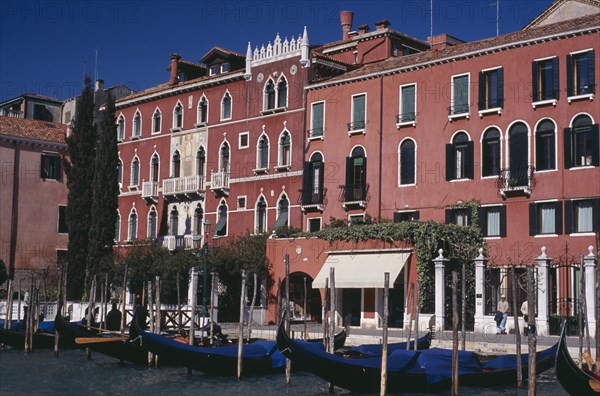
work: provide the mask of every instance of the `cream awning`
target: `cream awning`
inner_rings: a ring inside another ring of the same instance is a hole
[[[395,252],[393,253],[364,253],[330,254],[323,266],[314,280],[312,284],[312,288],[325,288],[325,280],[330,277],[330,268],[335,268],[335,288],[384,288],[384,272],[390,272],[390,288],[393,284],[410,256],[410,252]]]

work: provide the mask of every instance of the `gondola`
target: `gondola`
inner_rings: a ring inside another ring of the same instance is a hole
[[[379,392],[381,376],[381,357],[346,358],[326,352],[321,345],[290,339],[280,325],[277,335],[278,346],[283,355],[290,359],[296,368],[310,372],[339,387],[358,392]],[[387,392],[432,392],[448,388],[451,384],[451,350],[435,348],[419,351],[398,349],[388,354],[387,361]],[[507,355],[496,358],[483,365],[473,352],[459,351],[459,385],[464,386],[487,386],[504,385],[516,381],[516,355]],[[537,353],[537,373],[541,372],[553,366],[554,358],[558,345]],[[522,356],[523,366],[523,378],[527,379],[527,353]]]
[[[146,351],[142,349],[138,343],[128,338],[124,338],[117,334],[100,333],[94,329],[89,329],[83,325],[74,323],[66,322],[58,309],[55,319],[55,325],[61,340],[75,344],[80,348],[87,347],[94,351],[110,356],[119,360],[141,364],[148,363],[148,355]],[[84,344],[76,344],[76,338],[88,338],[91,340],[96,340],[96,342],[87,342]]]
[[[334,334],[334,350],[338,350],[344,347],[347,339],[347,332],[346,328],[344,328],[338,333]],[[309,342],[318,343],[323,343],[323,338],[316,338],[314,339],[310,339],[306,340]]]
[[[375,344],[365,344],[349,348],[343,355],[350,357],[370,357],[381,356],[383,346],[380,342]],[[413,350],[416,342],[416,350],[422,350],[429,349],[433,332],[429,332],[416,340],[411,340],[410,343],[409,349]],[[399,342],[397,343],[388,343],[388,353],[391,353],[396,350],[407,350],[407,342]]]
[[[193,346],[161,335],[148,332],[141,328],[140,324],[141,320],[136,319],[141,315],[137,308],[131,326],[132,331],[138,335],[143,349],[158,355],[159,362],[166,360],[188,368],[210,374],[229,375],[237,375],[238,345],[232,345],[208,348]],[[243,346],[242,355],[242,369],[244,374],[264,374],[282,371],[285,366],[285,359],[278,349],[274,341],[259,340]]]
[[[566,343],[566,323],[563,323],[559,340],[555,363],[556,375],[559,382],[568,393],[574,396],[600,395],[600,382],[590,373],[583,370],[574,362],[569,353]]]
[[[10,329],[0,328],[0,344],[2,344],[16,348],[24,348],[25,344],[25,339],[26,333],[25,328],[20,321],[12,321]],[[54,348],[55,343],[54,326],[54,322],[40,322],[37,331],[33,332],[32,337],[32,349],[50,349]],[[78,348],[76,344],[67,340],[59,340],[59,347],[63,349],[71,349]]]

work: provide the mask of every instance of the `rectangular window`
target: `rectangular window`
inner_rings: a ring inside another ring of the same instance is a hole
[[[551,235],[562,234],[562,203],[557,201],[558,202],[548,202],[534,203],[530,204],[529,214],[530,230],[530,235]]]
[[[494,206],[480,207],[478,211],[478,216],[479,226],[484,237],[506,237],[506,206],[502,206]]]
[[[594,50],[587,51],[574,54],[569,54],[567,58],[567,93],[569,97],[583,95],[595,94],[595,76],[594,69],[595,65]]]
[[[237,208],[240,209],[245,209],[246,207],[246,196],[238,196],[237,201]]]
[[[348,224],[351,225],[360,224],[364,224],[365,219],[365,215],[363,214],[359,214],[355,215],[350,215],[348,218]]]
[[[412,122],[416,120],[416,84],[406,85],[401,87],[400,104],[400,113],[397,122],[399,123]]]
[[[316,232],[320,230],[321,228],[321,218],[311,218],[309,219],[308,220],[308,232]]]
[[[325,102],[312,103],[311,118],[311,127],[309,137],[318,137],[323,136],[324,130],[324,108]]]
[[[565,168],[567,169],[575,167],[596,166],[600,165],[599,144],[599,124],[585,124],[564,129]]]
[[[485,110],[499,108],[503,107],[503,68],[496,68],[498,69],[489,70],[480,72],[479,79],[479,110]]]
[[[461,226],[466,226],[470,225],[471,219],[470,208],[455,208],[453,209],[446,209],[446,224],[453,224]]]
[[[218,74],[219,68],[219,66],[217,65],[211,65],[209,69],[209,75],[212,76]]]
[[[420,211],[405,211],[401,212],[395,212],[394,215],[394,222],[397,223],[409,221],[415,221],[419,220],[420,215]]]
[[[61,158],[59,155],[43,154],[41,156],[41,178],[46,179],[61,180]]]
[[[239,135],[239,147],[240,149],[249,147],[249,132],[241,132]]]
[[[66,217],[66,212],[67,206],[65,205],[59,205],[58,208],[58,220],[57,229],[58,233],[68,233],[68,227]]]
[[[600,231],[600,198],[595,198],[591,199],[584,199],[568,201],[565,201],[565,232],[570,234],[573,233],[592,233]]]
[[[229,71],[230,69],[230,64],[228,63],[225,63],[221,64],[221,73],[224,73]]]
[[[559,67],[557,56],[549,59],[534,61],[532,64],[532,77],[533,93],[532,98],[533,102],[559,99]]]
[[[348,131],[362,131],[365,129],[366,119],[366,94],[361,94],[352,96],[352,118],[349,127]]]
[[[466,75],[454,76],[452,79],[452,100],[450,112],[450,115],[454,115],[465,114],[469,112],[469,74],[464,74]]]

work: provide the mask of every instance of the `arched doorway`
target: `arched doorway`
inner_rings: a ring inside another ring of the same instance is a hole
[[[290,289],[290,301],[293,305],[292,314],[292,319],[303,320],[305,316],[307,320],[316,321],[321,321],[322,317],[322,304],[320,290],[312,288],[313,278],[307,274],[302,272],[296,272],[289,275]],[[304,312],[305,294],[305,281],[306,283],[306,312]],[[281,289],[285,292],[285,286]]]

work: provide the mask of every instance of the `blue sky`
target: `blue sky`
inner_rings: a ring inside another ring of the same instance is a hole
[[[314,1],[241,0],[171,1],[38,1],[4,0],[0,3],[0,102],[26,92],[34,92],[63,99],[80,94],[84,70],[93,78],[97,58],[98,77],[104,79],[106,86],[124,84],[135,90],[145,89],[168,80],[169,54],[177,52],[186,60],[197,62],[212,46],[219,46],[245,54],[248,41],[255,45],[267,44],[278,33],[283,37],[297,37],[307,25],[310,44],[319,44],[341,39],[339,12],[343,10],[355,11],[353,30],[365,22],[374,30],[374,22],[384,19],[391,21],[391,28],[424,40],[430,33],[430,0]],[[448,33],[467,41],[496,36],[496,0],[433,0],[433,34]],[[520,29],[551,4],[553,0],[500,0],[500,35]]]

